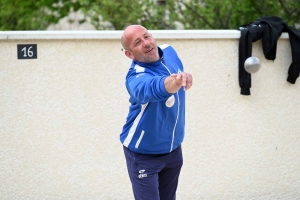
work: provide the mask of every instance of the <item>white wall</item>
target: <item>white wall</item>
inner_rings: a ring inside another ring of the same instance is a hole
[[[112,199],[129,200],[133,198],[119,136],[128,110],[128,96],[124,85],[125,75],[131,61],[125,57],[119,42],[121,32],[117,31],[65,32],[49,32],[0,32],[0,137],[0,199]],[[291,51],[288,37],[285,33],[278,43],[275,62],[264,59],[260,41],[254,43],[253,54],[261,60],[262,64],[260,71],[252,75],[251,96],[241,96],[238,84],[238,53],[239,31],[152,31],[159,44],[166,43],[175,47],[187,71],[193,74],[195,84],[187,93],[187,112],[186,137],[183,144],[184,164],[181,175],[177,195],[177,200],[212,199],[296,199],[300,197],[300,87],[299,80],[293,85],[286,81],[288,68],[291,62]],[[39,58],[30,60],[17,60],[17,44],[37,44]]]

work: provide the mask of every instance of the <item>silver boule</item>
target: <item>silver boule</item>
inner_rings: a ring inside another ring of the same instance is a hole
[[[260,69],[261,65],[261,64],[260,60],[256,57],[250,57],[248,58],[247,58],[244,64],[245,70],[249,73],[255,73]]]

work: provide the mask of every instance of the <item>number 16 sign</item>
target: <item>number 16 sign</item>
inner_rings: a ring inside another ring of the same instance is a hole
[[[37,59],[37,44],[18,44],[17,47],[18,59]]]

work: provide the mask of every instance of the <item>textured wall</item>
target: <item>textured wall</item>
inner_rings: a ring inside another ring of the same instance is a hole
[[[124,85],[125,75],[130,63],[129,59],[124,56],[118,40],[87,39],[75,40],[62,39],[58,40],[0,40],[0,137],[0,199],[113,199],[128,200],[133,199],[119,135],[128,110],[128,97]],[[253,54],[261,60],[262,64],[260,71],[252,75],[251,96],[241,96],[238,84],[238,38],[235,39],[157,39],[158,44],[167,43],[175,47],[186,68],[194,77],[194,85],[187,93],[187,116],[186,137],[183,145],[184,163],[178,189],[178,200],[201,199],[296,199],[300,196],[300,89],[299,79],[294,86],[286,81],[288,68],[291,62],[291,52],[288,38],[278,40],[277,55],[275,62],[266,60],[263,55],[260,41],[254,43]],[[28,60],[17,60],[16,45],[27,44],[38,44],[38,59]]]

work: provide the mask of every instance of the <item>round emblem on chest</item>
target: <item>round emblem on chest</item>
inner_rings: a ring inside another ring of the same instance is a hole
[[[175,98],[173,94],[172,96],[168,98],[165,104],[166,106],[170,108],[171,107],[173,106],[175,102]]]

